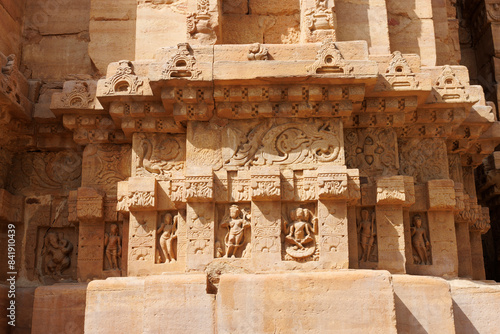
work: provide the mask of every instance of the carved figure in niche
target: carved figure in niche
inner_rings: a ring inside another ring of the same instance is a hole
[[[121,244],[121,238],[119,232],[118,225],[112,223],[110,227],[110,234],[105,234],[105,238],[106,256],[110,265],[112,270],[120,270],[119,259],[121,256],[122,249]]]
[[[232,205],[229,210],[229,218],[223,221],[220,226],[228,228],[228,231],[224,239],[226,250],[225,257],[234,257],[237,250],[243,245],[244,239],[244,230],[250,226],[251,215],[243,209],[240,209],[238,205]]]
[[[216,253],[215,257],[217,258],[221,258],[225,255],[224,254],[223,250],[219,241],[216,241],[215,246]]]
[[[283,217],[285,237],[286,253],[296,259],[301,259],[314,254],[316,247],[315,234],[317,234],[318,228],[318,220],[309,209],[299,207],[290,212],[290,219],[293,221],[290,223]]]
[[[375,218],[375,214],[373,213],[370,220],[370,214],[368,210],[364,209],[361,212],[361,221],[357,227],[357,232],[359,236],[360,243],[362,251],[359,261],[367,262],[370,258],[375,240],[376,235],[374,231]]]
[[[428,250],[430,250],[430,243],[428,238],[426,229],[422,225],[422,219],[420,215],[415,215],[413,218],[414,226],[411,227],[412,245],[418,256],[418,261],[414,261],[419,264],[431,265],[430,258],[428,255]]]
[[[176,236],[178,225],[179,217],[177,214],[173,219],[171,214],[167,213],[164,218],[164,220],[157,231],[157,234],[160,235],[159,243],[163,254],[162,263],[176,262],[176,259],[174,247],[174,240],[177,239],[177,234]]]
[[[52,274],[52,276],[61,276],[66,269],[70,267],[71,263],[71,253],[73,250],[73,244],[68,240],[64,238],[64,234],[61,232],[57,233],[53,232],[49,232],[45,237],[44,242],[44,249],[42,254],[45,260],[45,266],[46,272]]]

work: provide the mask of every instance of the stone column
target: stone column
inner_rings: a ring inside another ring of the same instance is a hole
[[[282,229],[281,212],[281,196],[280,173],[279,168],[256,168],[250,170],[251,184],[251,196],[252,200],[251,207],[252,255],[252,259],[255,268],[264,268],[280,261],[281,261],[281,233]]]
[[[455,228],[457,248],[458,264],[458,277],[472,278],[472,267],[471,248],[469,230],[469,222],[462,213],[464,212],[465,206],[464,188],[462,184],[455,181],[455,197],[456,201],[455,210]]]
[[[389,271],[394,274],[401,273],[406,273],[406,263],[404,234],[403,215],[403,206],[408,204],[406,198],[410,198],[412,193],[411,189],[405,189],[405,178],[402,176],[393,176],[391,177],[382,177],[377,180],[377,196],[376,217],[377,231],[378,253],[378,269],[384,269]]]
[[[470,237],[472,268],[472,279],[477,280],[485,280],[485,274],[483,252],[482,246],[481,231],[471,230],[470,233]]]
[[[118,198],[117,211],[130,211],[128,252],[128,263],[127,270],[128,276],[138,276],[150,274],[150,268],[154,265],[157,218],[157,182],[155,178],[146,178],[132,177],[126,182],[118,182]]]
[[[456,204],[454,182],[451,180],[432,180],[427,182],[428,198],[428,213],[429,235],[432,253],[432,266],[430,274],[438,276],[451,277],[456,277],[458,273],[458,261],[457,244],[454,220],[454,211]]]
[[[188,270],[201,270],[214,259],[215,227],[215,209],[213,199],[213,185],[214,181],[212,168],[203,168],[201,167],[188,170],[185,181],[185,186],[187,206],[186,218],[187,228],[187,254],[186,265]]]
[[[104,250],[104,210],[103,206],[104,195],[92,188],[80,187],[77,192],[76,212],[79,225],[78,259],[77,266],[77,275],[80,280],[84,282],[99,277],[103,270]]]
[[[318,170],[318,193],[319,199],[318,204],[320,261],[324,263],[326,268],[332,268],[347,269],[349,265],[348,221],[347,217],[348,213],[347,206],[347,200],[349,196],[347,171],[345,167],[335,167],[320,167]]]

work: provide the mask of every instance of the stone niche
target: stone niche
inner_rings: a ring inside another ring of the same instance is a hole
[[[38,229],[36,266],[38,273],[42,278],[42,281],[48,282],[69,281],[76,280],[77,268],[77,261],[78,238],[75,228],[69,227],[50,228],[48,227],[39,227]]]

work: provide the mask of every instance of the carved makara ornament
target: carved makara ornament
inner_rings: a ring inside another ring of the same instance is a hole
[[[74,87],[72,91],[64,96],[62,99],[64,106],[68,108],[79,109],[85,109],[92,108],[93,98],[89,90],[89,86],[87,82],[81,81],[83,82],[76,82]]]
[[[228,128],[228,136],[234,139],[233,141],[239,144],[231,158],[227,161],[227,165],[239,166],[287,165],[303,163],[334,163],[339,164],[343,157],[340,153],[341,145],[337,125],[334,121],[324,122],[318,120],[306,122],[294,122],[279,124],[273,121],[266,121],[253,128],[243,140],[241,131],[235,128]]]
[[[353,66],[349,62],[345,60],[340,51],[335,44],[332,39],[328,39],[323,42],[321,47],[318,51],[316,57],[316,61],[312,65],[307,67],[308,73],[313,74],[350,74],[353,70]]]
[[[105,81],[104,85],[106,90],[104,94],[106,95],[117,94],[140,94],[140,88],[144,85],[144,81],[134,74],[133,66],[131,61],[127,60],[122,60],[118,62],[119,64],[114,75],[110,78]]]
[[[195,80],[199,78],[202,72],[197,67],[196,60],[192,52],[188,43],[181,43],[177,44],[178,50],[176,54],[170,59],[168,61],[163,68],[162,75],[164,79],[180,78],[184,78],[192,80]]]
[[[299,207],[290,211],[289,219],[283,218],[283,231],[285,235],[285,250],[287,255],[296,260],[304,259],[310,257],[315,253],[317,245],[316,244],[316,236],[318,232],[318,220],[309,209]]]
[[[392,58],[384,76],[386,79],[390,87],[396,90],[415,89],[419,88],[419,82],[416,80],[415,75],[412,71],[411,68],[406,60],[399,51],[395,51],[392,55]]]

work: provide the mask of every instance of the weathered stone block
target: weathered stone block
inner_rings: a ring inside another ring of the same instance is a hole
[[[112,278],[105,280],[95,280],[89,283],[87,293],[87,305],[85,313],[85,333],[105,334],[110,332],[121,333],[143,333],[144,287],[144,278],[129,277],[127,278]]]
[[[51,286],[43,286],[39,287],[35,290],[35,294],[33,308],[32,333],[38,334],[53,333],[64,333],[69,332],[77,334],[84,333],[84,324],[86,301],[86,296],[87,284],[56,284]]]
[[[254,333],[269,333],[284,332],[300,328],[301,333],[318,333],[322,332],[351,333],[357,331],[363,331],[369,328],[375,333],[396,333],[396,320],[393,293],[389,273],[382,271],[338,271],[334,272],[299,273],[258,275],[221,275],[217,301],[217,333],[247,332]]]
[[[423,276],[397,275],[393,275],[392,280],[394,291],[397,325],[398,333],[429,333],[431,332],[455,334],[455,328],[450,289],[449,283],[443,279]]]
[[[448,210],[454,210],[456,204],[454,183],[453,180],[432,180],[427,182],[428,194],[428,203],[429,209],[434,210],[439,210],[443,211]]]
[[[492,284],[462,280],[450,280],[451,292],[453,300],[453,308],[456,332],[457,334],[480,333],[496,333],[500,325],[500,319],[497,315],[497,311],[500,307],[500,286],[497,284]]]

